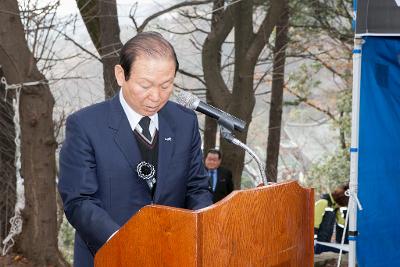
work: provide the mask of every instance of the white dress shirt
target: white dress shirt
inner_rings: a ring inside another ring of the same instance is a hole
[[[142,133],[142,129],[140,125],[139,126],[139,122],[144,116],[139,114],[130,107],[126,101],[124,97],[121,89],[119,93],[119,96],[120,102],[127,117],[132,130],[133,132],[135,129],[140,133]],[[149,116],[150,120],[149,130],[152,137],[153,139],[156,129],[158,130],[159,128],[158,117],[158,113],[153,114],[155,115]]]

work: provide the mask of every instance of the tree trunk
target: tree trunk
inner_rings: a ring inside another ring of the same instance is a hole
[[[224,10],[223,15],[217,26],[209,33],[203,45],[202,58],[204,77],[208,87],[213,88],[210,92],[212,98],[218,107],[221,107],[234,115],[247,122],[247,126],[244,132],[240,133],[235,133],[237,138],[246,144],[248,128],[252,118],[252,114],[255,103],[255,98],[253,88],[253,79],[255,67],[260,54],[265,46],[280,16],[284,6],[280,0],[275,0],[271,2],[263,22],[259,28],[257,33],[253,33],[253,1],[242,1],[228,7]],[[232,93],[231,93],[222,77],[220,65],[218,63],[218,52],[234,26],[235,30],[234,40],[235,46],[235,67]],[[235,188],[240,188],[242,172],[245,152],[239,148],[221,140],[221,149],[224,154],[223,165],[232,171]],[[229,105],[226,110],[225,105]]]
[[[85,0],[76,0],[79,9],[82,17],[93,43],[101,57],[101,61],[103,65],[103,74],[105,98],[110,98],[120,89],[115,79],[114,72],[114,66],[119,63],[119,52],[122,46],[119,35],[120,34],[120,30],[118,22],[118,18],[116,0],[110,0],[106,1],[98,0],[89,1]]]
[[[204,155],[210,148],[215,148],[216,144],[217,124],[215,120],[207,116],[205,117],[204,140]],[[223,9],[220,8],[224,6],[224,0],[214,0],[212,10],[217,10],[212,14],[211,23],[211,31],[213,31],[218,24],[221,19],[223,13]],[[214,88],[207,86],[206,97],[206,102],[214,106],[217,106],[212,99],[210,91]],[[218,67],[221,68],[221,50],[218,50],[217,57]]]
[[[12,100],[13,92],[5,92],[5,86],[0,83],[0,158],[0,235],[0,242],[8,235],[9,229],[9,220],[13,215],[16,197],[15,190],[15,167],[14,163],[15,151],[15,145],[14,141],[15,135],[15,130],[13,120],[14,112],[12,106]],[[0,62],[0,79],[4,77],[2,66],[2,62]]]
[[[56,144],[52,117],[54,101],[44,76],[39,72],[34,58],[28,47],[24,34],[24,29],[20,19],[17,1],[0,1],[0,10],[5,11],[0,17],[0,24],[2,28],[0,35],[0,61],[3,65],[5,74],[10,84],[38,81],[44,81],[44,84],[22,87],[20,99],[20,111],[22,167],[21,174],[24,179],[25,195],[25,208],[23,212],[23,223],[22,232],[18,238],[15,250],[35,262],[39,266],[51,265],[58,266],[68,266],[58,250],[57,241],[56,192],[55,175],[55,154]]]
[[[235,134],[238,139],[245,143],[247,139],[248,127],[251,122],[253,109],[255,104],[255,99],[253,91],[253,82],[254,66],[247,67],[245,61],[246,54],[250,46],[253,35],[253,21],[252,17],[253,9],[253,5],[251,1],[243,1],[235,5],[234,12],[235,56],[235,63],[232,100],[228,108],[228,112],[247,122],[247,126],[244,132]],[[225,141],[221,141],[221,147],[224,154],[223,164],[229,168],[232,171],[235,188],[240,188],[241,182],[241,176],[244,165],[243,165],[245,153],[242,149]]]
[[[215,119],[208,117],[210,116],[205,116],[204,138],[204,143],[203,147],[204,155],[205,156],[208,150],[216,147],[216,141],[217,127],[217,123]],[[211,99],[210,95],[207,91],[206,95],[207,103],[211,105],[215,105]]]
[[[288,25],[289,13],[287,4],[287,0],[284,0],[285,4],[284,11],[277,25],[274,51],[272,83],[271,90],[271,103],[269,115],[268,141],[267,148],[266,171],[266,175],[269,182],[277,182],[278,167],[279,153],[281,133],[282,117],[283,93],[284,83],[285,62],[286,56],[286,49],[288,41]]]

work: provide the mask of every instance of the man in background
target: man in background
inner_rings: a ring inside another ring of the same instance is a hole
[[[208,171],[210,179],[210,188],[213,194],[213,202],[215,203],[222,199],[233,191],[232,173],[227,169],[221,167],[222,155],[221,151],[214,149],[210,149],[207,153],[205,159],[205,165]]]

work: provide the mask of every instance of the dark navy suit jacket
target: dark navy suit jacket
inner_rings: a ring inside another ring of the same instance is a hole
[[[153,197],[146,182],[137,176],[136,167],[141,160],[140,152],[130,125],[121,105],[117,94],[113,99],[85,108],[69,116],[66,125],[66,137],[60,153],[60,177],[58,186],[64,205],[64,210],[67,218],[76,230],[74,256],[74,266],[79,267],[93,266],[93,256],[109,237],[125,223],[143,206],[153,203],[170,206],[191,209],[199,209],[212,204],[212,196],[209,190],[207,173],[202,161],[201,142],[196,114],[192,111],[172,102],[168,102],[159,112],[159,149],[157,186]]]
[[[217,181],[215,190],[213,193],[213,202],[215,203],[226,197],[228,195],[233,191],[233,186],[232,175],[231,171],[220,166],[217,170]],[[212,189],[212,177],[210,177],[210,180],[209,185],[211,191]]]

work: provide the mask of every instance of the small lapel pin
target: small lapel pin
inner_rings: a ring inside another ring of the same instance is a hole
[[[166,138],[165,137],[165,141],[171,141],[173,139],[170,137]]]

